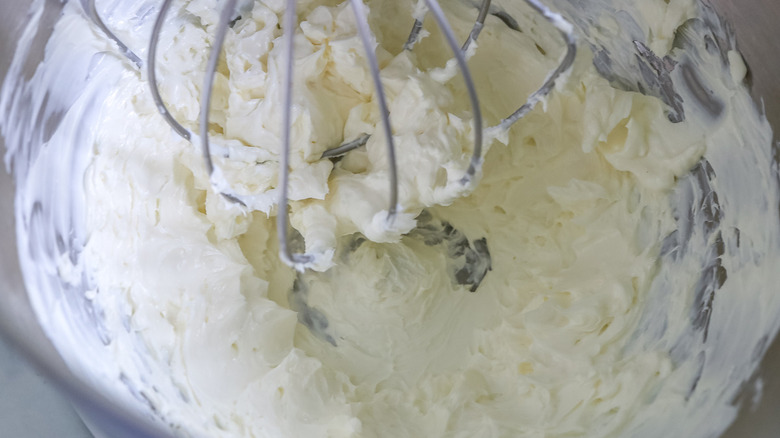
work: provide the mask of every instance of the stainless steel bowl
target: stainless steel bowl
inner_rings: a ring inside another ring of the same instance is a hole
[[[0,171],[0,231],[4,244],[0,252],[0,288],[3,292],[0,301],[0,332],[42,371],[53,379],[92,426],[106,436],[119,437],[167,436],[166,432],[139,415],[122,409],[114,402],[95,390],[93,386],[71,373],[38,324],[30,305],[18,261],[13,213],[14,187],[8,174]],[[755,99],[766,108],[767,119],[780,132],[780,85],[775,79],[780,68],[780,28],[776,24],[780,17],[780,3],[775,0],[703,0],[712,6],[732,23],[737,36],[738,45],[750,67],[750,78]],[[745,385],[746,393],[742,399],[742,414],[724,437],[774,438],[780,429],[780,416],[775,415],[780,407],[780,342],[775,341],[764,361],[762,369],[754,378],[763,378],[764,392],[762,400],[756,407],[751,404],[752,395],[749,391],[755,385]],[[0,76],[0,80],[5,76],[19,36],[28,18],[29,3],[15,0],[0,0]],[[46,6],[46,13],[38,32],[32,62],[42,57],[44,44],[62,7],[61,0],[41,0]],[[35,66],[34,62],[28,66],[31,71]]]

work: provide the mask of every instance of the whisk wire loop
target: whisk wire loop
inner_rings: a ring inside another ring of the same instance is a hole
[[[153,27],[148,49],[147,76],[151,93],[155,104],[159,112],[165,120],[177,134],[189,142],[192,136],[189,130],[183,127],[172,115],[168,109],[160,94],[156,69],[156,60],[160,36],[165,19],[174,0],[164,0],[156,17]]]
[[[287,0],[284,16],[283,36],[284,40],[284,78],[283,89],[282,136],[282,150],[280,160],[279,183],[278,182],[279,197],[277,219],[277,229],[279,244],[279,254],[283,262],[289,266],[298,267],[312,262],[314,258],[312,255],[303,253],[293,253],[289,245],[288,214],[289,168],[290,142],[292,125],[292,108],[294,69],[294,31],[296,23],[296,0]]]
[[[453,30],[445,16],[437,0],[426,0],[426,4],[437,22],[438,25],[444,34],[448,44],[454,55],[466,85],[472,109],[472,113],[474,128],[474,143],[471,161],[465,175],[461,180],[462,185],[468,184],[475,176],[481,165],[482,157],[483,129],[482,114],[475,84],[464,53],[458,43]]]
[[[211,104],[213,93],[213,87],[220,56],[230,22],[237,4],[237,0],[227,0],[220,14],[219,21],[207,64],[201,95],[200,120],[199,130],[203,156],[209,177],[212,177],[215,170],[211,153],[209,139],[210,115]]]
[[[501,121],[496,127],[502,130],[507,130],[515,123],[526,115],[553,90],[558,79],[573,66],[577,52],[576,39],[574,35],[572,25],[559,14],[552,11],[537,0],[525,0],[529,6],[551,23],[559,32],[565,41],[567,49],[566,53],[557,68],[550,73],[541,87],[528,98],[525,104],[509,116]]]
[[[390,184],[390,203],[388,207],[388,222],[392,222],[396,216],[398,201],[398,185],[397,166],[395,148],[386,95],[382,81],[378,61],[372,43],[371,34],[368,23],[363,10],[364,7],[363,0],[351,0],[351,5],[353,9],[356,20],[357,28],[366,53],[371,74],[375,87],[377,95],[377,99],[387,148]]]
[[[143,61],[120,39],[109,29],[98,12],[96,7],[95,0],[81,0],[82,5],[90,18],[104,34],[118,46],[120,52],[130,61],[134,64],[136,68],[141,69],[143,65]]]

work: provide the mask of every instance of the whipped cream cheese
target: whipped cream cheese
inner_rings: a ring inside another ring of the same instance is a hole
[[[728,52],[725,69],[713,57],[697,59],[701,80],[731,99],[717,116],[688,103],[684,121],[673,119],[668,101],[612,84],[597,70],[591,36],[583,41],[572,72],[541,105],[505,133],[488,137],[481,176],[473,188],[459,185],[471,156],[473,132],[468,98],[441,33],[427,21],[425,37],[412,52],[402,50],[417,1],[370,0],[365,9],[375,37],[399,160],[401,213],[392,229],[386,227],[388,172],[383,135],[372,135],[367,144],[337,161],[319,159],[323,151],[366,134],[381,133],[375,90],[348,1],[300,1],[297,26],[291,167],[291,222],[306,250],[325,255],[314,269],[299,274],[279,261],[275,222],[280,150],[283,0],[246,2],[228,35],[213,97],[211,136],[222,183],[251,201],[245,209],[229,202],[212,188],[198,145],[178,137],[158,114],[145,79],[92,24],[78,5],[69,1],[52,39],[51,55],[70,50],[101,59],[91,72],[103,97],[81,122],[90,129],[81,184],[86,239],[77,257],[57,257],[58,274],[74,285],[86,277],[88,301],[98,311],[110,362],[95,373],[129,390],[180,436],[270,437],[427,436],[475,437],[652,436],[653,430],[675,430],[674,412],[687,413],[693,428],[715,411],[695,389],[697,359],[669,350],[690,324],[686,311],[698,297],[691,277],[703,268],[692,261],[677,277],[662,262],[681,233],[680,184],[697,168],[708,155],[721,170],[724,144],[730,141],[768,151],[772,131],[752,106],[742,83],[746,70],[737,52]],[[495,125],[521,105],[558,63],[565,49],[557,31],[522,2],[497,2],[470,60],[488,127]],[[197,125],[200,89],[220,3],[213,0],[195,0],[176,3],[162,33],[158,64],[161,92],[176,118],[193,131]],[[701,11],[693,1],[626,4],[647,46],[658,59],[677,54],[674,42]],[[127,1],[105,21],[143,60],[154,8],[142,1]],[[740,223],[743,243],[776,261],[777,233],[767,226],[778,213],[765,207],[766,222]],[[471,2],[443,2],[453,28],[465,39],[477,14]],[[774,333],[777,324],[766,319],[754,333]],[[739,140],[739,125],[752,127],[756,138]],[[692,252],[704,255],[715,237],[708,236]],[[677,87],[683,102],[695,102],[697,96]],[[757,196],[776,201],[776,186]],[[762,296],[767,309],[778,308],[778,300]],[[711,427],[726,427],[729,414]],[[606,18],[601,32],[614,30]]]

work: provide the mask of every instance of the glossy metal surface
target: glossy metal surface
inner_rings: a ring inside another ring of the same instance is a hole
[[[0,249],[0,334],[43,373],[50,377],[69,398],[93,431],[98,431],[98,436],[122,438],[163,437],[167,435],[152,426],[147,420],[133,416],[120,410],[109,400],[94,391],[85,383],[75,378],[39,327],[28,300],[18,262],[13,214],[14,190],[11,178],[4,169],[0,171],[0,239],[2,245]],[[0,0],[0,79],[0,83],[5,75],[14,52],[19,32],[25,25],[30,2],[20,2],[16,0]],[[49,34],[62,6],[60,0],[46,0],[46,13],[38,32],[41,42]],[[42,56],[44,47],[41,43],[33,49]],[[5,150],[4,144],[0,149],[4,156]]]
[[[733,24],[737,37],[737,44],[750,69],[754,97],[764,105],[767,117],[774,129],[776,144],[780,139],[780,83],[777,78],[780,70],[780,4],[777,0],[711,0],[712,5]],[[749,398],[743,407],[741,415],[724,436],[730,438],[750,437],[755,438],[768,438],[780,436],[780,370],[780,336],[769,351],[764,361],[758,377],[764,381],[763,398],[757,406],[752,406]],[[776,146],[775,156],[779,156],[780,144]],[[779,285],[776,293],[780,293]]]
[[[118,410],[107,400],[90,390],[88,386],[74,378],[39,327],[29,305],[18,264],[13,216],[13,189],[10,177],[4,171],[0,171],[0,238],[3,245],[0,249],[0,332],[44,372],[53,378],[74,402],[77,407],[97,429],[112,437],[130,437],[161,436],[160,432],[147,425],[145,421]],[[713,5],[733,23],[738,39],[738,44],[750,68],[756,98],[763,101],[769,121],[780,132],[780,86],[776,79],[780,65],[780,3],[776,0],[705,0]],[[764,397],[758,406],[752,406],[750,391],[746,392],[743,414],[724,437],[776,438],[780,429],[780,366],[780,342],[776,341],[769,353],[759,374],[764,382]],[[0,76],[1,81],[14,50],[18,32],[25,24],[29,3],[16,0],[0,0]],[[49,16],[38,32],[45,34],[51,31],[51,25],[56,18],[61,4],[60,0],[46,0]]]

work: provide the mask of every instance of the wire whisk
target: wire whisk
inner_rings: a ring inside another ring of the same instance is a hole
[[[289,200],[290,153],[294,70],[294,36],[297,25],[296,0],[287,0],[282,29],[284,42],[283,61],[284,70],[282,127],[277,223],[281,260],[301,271],[316,260],[314,254],[293,252],[290,245],[288,204]],[[460,44],[440,5],[437,0],[423,0],[426,12],[431,15],[442,32],[449,47],[453,54],[467,90],[471,107],[474,129],[472,157],[459,183],[465,186],[472,182],[482,166],[483,136],[485,132],[479,98],[467,59],[470,48],[478,39],[492,8],[492,0],[482,0],[478,16],[466,41]],[[223,183],[215,182],[221,179],[221,172],[214,164],[209,136],[210,112],[214,81],[222,49],[228,29],[236,20],[239,0],[226,0],[223,5],[207,64],[201,95],[198,138],[207,172],[215,189],[230,202],[245,206],[246,202]],[[188,141],[193,142],[195,135],[181,124],[170,112],[160,93],[156,71],[156,62],[159,39],[173,0],[163,0],[155,20],[148,48],[148,58],[145,63],[107,27],[97,11],[94,0],[80,0],[88,15],[105,35],[116,43],[120,52],[139,70],[145,69],[153,100],[160,114],[178,135]],[[372,43],[372,36],[364,9],[363,0],[349,0],[356,20],[357,31],[363,45],[376,93],[389,167],[387,223],[392,224],[398,212],[398,172],[394,139],[386,95],[380,76],[380,68]],[[552,91],[558,79],[572,67],[577,53],[577,47],[572,25],[559,14],[552,11],[538,0],[524,0],[529,6],[557,29],[566,44],[566,52],[559,64],[547,77],[540,88],[530,95],[525,103],[495,126],[487,129],[506,130],[527,114]],[[366,144],[372,135],[366,134],[323,153],[322,159],[339,157]],[[412,51],[421,37],[424,16],[414,20],[410,34],[403,49]]]

